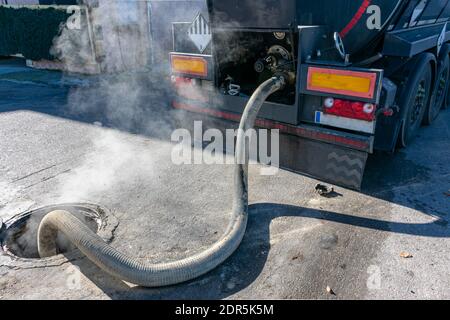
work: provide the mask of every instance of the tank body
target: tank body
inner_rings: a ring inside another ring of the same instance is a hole
[[[374,41],[381,38],[388,30],[438,23],[448,20],[450,13],[450,1],[445,0],[313,0],[216,0],[209,0],[208,4],[212,22],[214,27],[223,28],[268,29],[288,30],[300,25],[326,25],[330,30],[339,32],[344,39],[348,53],[355,54],[366,48],[371,47]]]

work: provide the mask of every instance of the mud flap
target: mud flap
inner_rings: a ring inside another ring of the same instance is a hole
[[[280,166],[284,169],[308,175],[317,179],[359,191],[361,188],[365,168],[368,157],[368,153],[330,144],[320,142],[287,135],[280,135]]]

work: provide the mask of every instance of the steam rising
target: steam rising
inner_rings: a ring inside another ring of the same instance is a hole
[[[60,36],[54,40],[54,46],[52,50],[65,65],[66,70],[95,70],[94,63],[99,62],[101,74],[90,77],[88,86],[73,88],[68,97],[68,101],[64,111],[68,117],[103,126],[93,130],[90,149],[78,167],[65,176],[59,188],[60,197],[58,202],[71,202],[96,201],[101,197],[112,193],[122,186],[132,184],[139,179],[151,181],[157,170],[156,164],[164,155],[170,154],[170,149],[161,150],[172,144],[153,144],[147,148],[136,146],[136,139],[128,140],[124,134],[104,128],[112,128],[123,132],[138,134],[170,142],[172,131],[177,128],[191,128],[194,122],[184,118],[182,113],[170,109],[171,95],[168,61],[154,61],[150,65],[148,48],[144,41],[148,38],[148,18],[143,18],[147,13],[147,1],[100,1],[98,7],[92,11],[95,50],[103,52],[100,60],[92,55],[89,30],[75,30],[64,27]],[[179,92],[183,97],[197,97],[205,94],[190,86]],[[170,12],[167,12],[167,24],[170,29]],[[187,22],[194,17],[186,17]],[[86,20],[86,15],[81,18]]]
[[[111,192],[114,189],[120,190],[119,187],[131,181],[151,178],[154,174],[154,165],[155,157],[153,151],[135,146],[130,143],[120,134],[110,130],[104,131],[98,131],[98,136],[94,138],[93,150],[87,154],[84,160],[80,166],[64,177],[65,181],[61,186],[59,203],[69,202],[90,201],[101,198],[103,194]]]
[[[68,97],[68,102],[64,110],[67,116],[101,126],[114,128],[129,133],[136,133],[159,138],[164,140],[169,139],[175,120],[167,109],[170,100],[168,74],[150,68],[148,62],[148,49],[145,44],[147,20],[140,17],[147,14],[145,8],[148,3],[141,1],[100,1],[99,7],[92,12],[95,32],[95,49],[102,52],[99,64],[102,74],[88,78],[89,86],[73,88]],[[122,185],[132,183],[140,179],[148,180],[155,174],[154,165],[163,150],[156,150],[154,145],[148,148],[137,146],[135,139],[131,142],[123,133],[104,128],[95,128],[92,132],[92,146],[78,167],[65,176],[60,188],[60,202],[94,201],[103,195],[111,193]],[[52,50],[65,65],[66,70],[77,71],[95,70],[94,64],[96,60],[92,54],[88,30],[73,30],[65,27],[58,38],[54,40],[54,46]]]

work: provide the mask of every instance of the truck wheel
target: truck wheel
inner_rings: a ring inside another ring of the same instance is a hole
[[[435,88],[433,93],[432,100],[425,114],[424,119],[424,124],[429,125],[436,119],[446,100],[448,94],[449,88],[450,63],[450,59],[448,55],[446,55],[444,60],[440,62],[439,67],[439,73],[436,81]]]
[[[443,104],[442,109],[446,109],[450,107],[450,85],[448,85],[446,96],[445,100]],[[449,74],[449,80],[448,80],[450,83],[450,71]],[[450,61],[450,58],[449,59]],[[450,67],[449,68],[450,70]]]
[[[401,110],[404,110],[403,124],[399,139],[399,143],[400,147],[406,147],[412,142],[417,135],[423,121],[424,115],[430,101],[432,76],[430,62],[423,58],[421,61],[413,66],[414,73],[408,80],[406,84],[406,89],[401,98],[400,103]]]
[[[447,91],[447,95],[443,105],[442,109],[447,109],[450,105],[450,85]]]

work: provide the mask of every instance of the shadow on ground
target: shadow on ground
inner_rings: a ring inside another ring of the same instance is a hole
[[[243,290],[254,282],[261,273],[266,263],[271,248],[270,241],[270,225],[273,220],[282,217],[298,217],[328,221],[360,228],[400,234],[439,238],[449,238],[450,234],[442,220],[422,224],[391,222],[333,212],[285,205],[265,203],[250,205],[250,214],[248,230],[240,247],[225,263],[206,275],[186,284],[173,287],[153,289],[149,289],[131,286],[110,276],[92,264],[87,258],[74,262],[85,276],[95,283],[103,292],[113,299],[206,299],[223,299]],[[230,280],[234,286],[229,286]]]

